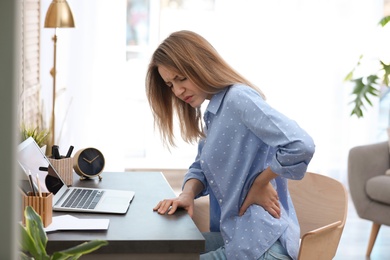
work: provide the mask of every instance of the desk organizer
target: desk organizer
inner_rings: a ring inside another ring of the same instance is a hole
[[[52,200],[53,196],[52,193],[42,193],[42,197],[38,196],[34,196],[33,193],[29,192],[28,196],[23,196],[23,224],[25,224],[25,220],[24,211],[27,206],[31,206],[41,217],[44,228],[45,227],[49,226],[52,222]]]
[[[58,173],[64,182],[69,186],[69,185],[73,185],[73,159],[71,156],[70,158],[66,158],[58,159],[48,158],[54,168]]]

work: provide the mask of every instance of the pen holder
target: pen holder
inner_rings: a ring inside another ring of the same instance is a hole
[[[67,186],[72,185],[73,185],[73,158],[71,157],[67,158],[63,158],[59,159],[48,158],[54,168],[60,176]]]
[[[23,197],[23,224],[25,224],[25,220],[24,211],[27,206],[31,206],[37,213],[41,217],[44,228],[45,227],[49,226],[52,222],[52,200],[53,196],[52,193],[42,193],[42,197],[38,196],[34,196],[32,192],[29,192],[27,196],[25,194]]]

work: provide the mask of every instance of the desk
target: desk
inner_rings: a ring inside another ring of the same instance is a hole
[[[47,250],[50,254],[56,251],[63,250],[90,240],[99,239],[109,241],[108,245],[82,257],[82,259],[150,259],[181,259],[199,259],[199,253],[204,250],[205,242],[203,237],[190,217],[183,209],[172,215],[160,215],[152,210],[157,203],[164,198],[175,197],[174,193],[161,172],[117,172],[113,173],[103,172],[101,182],[97,178],[86,180],[79,180],[78,176],[74,174],[74,186],[92,187],[131,190],[135,191],[135,195],[127,213],[123,215],[103,214],[53,212],[53,216],[69,214],[79,218],[109,218],[110,222],[108,230],[102,231],[65,231],[48,233],[48,240]]]

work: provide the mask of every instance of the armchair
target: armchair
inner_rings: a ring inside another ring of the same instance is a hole
[[[348,162],[348,180],[351,197],[359,217],[373,222],[371,233],[366,254],[369,258],[381,225],[390,225],[390,176],[386,175],[386,171],[390,168],[390,163],[389,144],[387,141],[373,144],[358,146],[353,148],[349,151]]]

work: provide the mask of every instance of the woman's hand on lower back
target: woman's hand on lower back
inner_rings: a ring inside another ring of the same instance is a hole
[[[246,197],[239,211],[239,215],[242,216],[250,205],[255,204],[261,206],[271,215],[276,218],[280,218],[280,204],[277,192],[270,182],[273,179],[278,175],[272,172],[270,168],[268,168],[258,175],[250,188]]]

